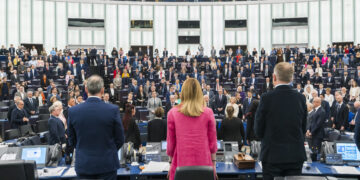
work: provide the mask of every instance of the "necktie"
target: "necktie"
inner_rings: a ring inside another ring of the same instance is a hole
[[[155,97],[154,99],[154,108],[155,106]]]
[[[160,79],[162,79],[162,71],[160,71]]]
[[[32,106],[33,103],[32,98],[29,99]]]
[[[250,104],[251,103],[251,99],[248,99],[248,104]]]

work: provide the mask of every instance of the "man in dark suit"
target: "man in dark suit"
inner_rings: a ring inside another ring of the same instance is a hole
[[[326,84],[326,88],[327,87],[332,89],[334,87],[335,83],[335,82],[334,78],[333,78],[331,73],[329,71],[328,76],[325,81],[324,84]]]
[[[215,97],[215,101],[214,104],[215,112],[218,114],[224,115],[224,111],[227,104],[227,99],[225,95],[223,95],[223,90],[221,86],[220,87],[218,91],[218,93]]]
[[[253,100],[253,95],[252,91],[249,90],[247,93],[247,98],[244,99],[243,104],[243,114],[249,113],[248,112],[249,108]]]
[[[262,89],[262,93],[268,92],[272,90],[273,90],[273,86],[271,82],[270,83],[270,79],[268,76],[265,81],[266,81],[263,85]]]
[[[31,96],[33,96],[33,92],[32,91],[28,91],[27,93],[27,97],[24,101],[25,106],[24,108],[27,112],[30,115],[34,115],[36,112],[38,108],[38,104],[37,99],[35,99]]]
[[[15,48],[13,45],[13,44],[11,44],[9,50],[9,52],[11,56],[15,56],[15,51],[16,53]]]
[[[348,126],[348,118],[349,110],[347,106],[343,101],[343,96],[338,94],[336,97],[337,104],[335,105],[334,110],[333,117],[331,117],[332,122],[333,120],[333,125],[332,127],[338,130],[344,131]]]
[[[89,96],[85,102],[69,109],[68,114],[68,133],[70,146],[75,147],[76,149],[76,153],[75,170],[80,179],[116,179],[117,173],[117,169],[119,168],[118,149],[121,148],[124,142],[124,135],[122,122],[120,116],[120,112],[118,107],[114,105],[105,103],[100,99],[104,93],[104,82],[101,77],[95,75],[88,78],[87,84],[85,89]]]
[[[284,62],[280,62],[274,67],[273,82],[276,88],[272,91],[264,94],[261,97],[260,103],[255,116],[255,135],[261,139],[261,149],[260,160],[262,161],[263,173],[264,179],[272,179],[279,176],[292,176],[301,175],[303,163],[306,159],[306,155],[304,145],[304,135],[306,131],[307,111],[305,96],[292,89],[290,85],[293,79],[294,70],[291,64]]]
[[[350,89],[350,87],[349,82],[351,78],[349,77],[351,76],[349,76],[347,71],[345,71],[344,74],[341,79],[341,87],[347,87],[345,88]]]
[[[11,119],[11,127],[12,129],[16,129],[23,125],[26,125],[29,121],[28,117],[30,117],[24,109],[24,102],[22,100],[18,100],[16,104],[16,108],[12,110]]]
[[[65,132],[65,128],[64,124],[59,118],[59,116],[61,112],[61,108],[55,105],[51,105],[53,106],[50,106],[49,111],[51,115],[49,119],[48,118],[49,136],[49,145],[60,144],[64,144],[66,143]]]
[[[9,100],[10,98],[11,85],[9,81],[8,83],[7,80],[6,76],[2,78],[0,82],[0,100]]]
[[[174,105],[175,107],[175,96],[174,95],[170,95],[170,101],[166,103],[165,110],[165,117],[167,117],[167,114]]]
[[[319,152],[315,152],[315,153],[319,153],[320,151],[321,145],[324,135],[324,124],[326,119],[326,115],[325,111],[321,106],[321,98],[317,97],[315,97],[313,101],[314,110],[313,111],[311,119],[309,128],[307,131],[306,136],[311,137],[311,149]]]

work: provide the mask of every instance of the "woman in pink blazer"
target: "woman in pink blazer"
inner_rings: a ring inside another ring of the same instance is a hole
[[[325,53],[322,58],[322,64],[323,66],[326,62],[327,64],[328,58],[326,53]]]
[[[172,108],[169,112],[167,118],[167,154],[170,158],[171,167],[170,167],[169,176],[170,180],[173,180],[175,176],[176,167],[187,166],[210,166],[214,167],[214,173],[216,173],[216,153],[217,149],[216,124],[212,110],[206,107],[203,98],[203,94],[199,82],[193,78],[189,78],[183,83],[181,94],[181,104]]]

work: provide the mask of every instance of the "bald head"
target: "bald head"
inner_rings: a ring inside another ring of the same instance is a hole
[[[274,69],[274,73],[273,78],[274,78],[274,82],[276,82],[276,84],[280,84],[285,83],[287,84],[291,82],[293,78],[294,70],[293,66],[289,63],[285,62],[281,62],[276,65]]]
[[[354,107],[355,109],[359,109],[360,107],[360,101],[355,101],[354,103]]]
[[[316,108],[320,106],[321,104],[321,98],[317,97],[316,96],[313,100],[314,109],[315,108]]]

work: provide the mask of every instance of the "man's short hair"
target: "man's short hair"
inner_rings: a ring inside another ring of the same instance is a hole
[[[281,81],[289,83],[292,81],[294,72],[294,68],[289,63],[285,62],[281,62],[276,65],[274,69],[274,73],[276,77],[279,81]]]
[[[104,86],[104,82],[102,78],[100,76],[96,75],[91,75],[93,76],[89,77],[86,85],[88,91],[90,95],[95,95],[101,92],[101,90]]]

